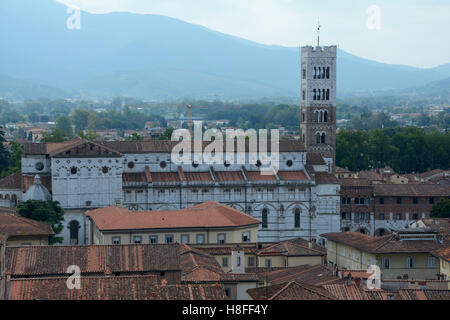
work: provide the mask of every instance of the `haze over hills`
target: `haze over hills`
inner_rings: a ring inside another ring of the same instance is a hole
[[[101,15],[82,13],[80,30],[70,30],[66,28],[67,12],[65,6],[52,0],[0,0],[0,36],[3,40],[0,56],[0,70],[3,75],[15,78],[15,82],[0,81],[0,97],[29,98],[47,94],[45,90],[26,91],[30,81],[52,91],[52,95],[70,96],[84,98],[106,98],[125,96],[149,99],[171,99],[183,97],[221,99],[232,99],[286,96],[299,96],[300,53],[298,48],[263,45],[163,16],[116,13]],[[364,91],[395,90],[424,85],[450,76],[450,64],[431,69],[421,69],[407,66],[389,65],[364,59],[339,50],[338,57],[338,90],[340,94]],[[22,86],[23,90],[15,90],[16,86]]]

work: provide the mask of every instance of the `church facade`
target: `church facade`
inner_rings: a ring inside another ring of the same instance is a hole
[[[36,184],[35,177],[50,192],[52,200],[59,202],[66,212],[63,235],[65,244],[85,244],[89,233],[85,216],[85,211],[108,206],[121,206],[131,210],[175,210],[213,201],[231,206],[261,221],[258,242],[276,242],[300,237],[321,242],[320,234],[340,231],[340,183],[334,175],[336,138],[336,47],[303,47],[302,52],[301,79],[301,141],[279,141],[279,163],[271,175],[261,174],[261,161],[247,161],[243,164],[231,164],[226,161],[212,164],[200,163],[175,164],[172,160],[171,154],[176,142],[166,141],[93,142],[78,138],[70,141],[59,143],[25,143],[22,164],[21,185],[22,192],[16,194],[16,201],[22,201],[31,185]],[[250,159],[246,148],[246,160]]]

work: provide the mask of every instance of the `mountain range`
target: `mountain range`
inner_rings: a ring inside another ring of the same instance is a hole
[[[22,99],[43,96],[89,98],[109,98],[121,96],[160,100],[183,98],[226,99],[238,99],[285,96],[297,97],[300,85],[300,48],[264,45],[164,16],[126,13],[93,14],[82,12],[80,30],[70,30],[65,26],[69,15],[65,6],[53,0],[0,0],[0,36],[2,43],[0,54],[0,97]],[[361,58],[339,49],[338,54],[338,94],[387,90],[400,90],[412,87],[418,87],[450,77],[450,64],[430,69],[423,69],[399,65],[390,65]]]

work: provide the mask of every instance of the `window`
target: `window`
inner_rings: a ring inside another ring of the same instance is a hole
[[[365,220],[366,216],[366,214],[364,213],[360,213],[359,217],[360,215],[360,220]]]
[[[42,171],[44,168],[44,164],[41,162],[37,162],[35,165],[35,169],[38,171]]]
[[[184,244],[189,244],[190,242],[190,236],[185,234],[183,235],[181,235],[181,243]]]
[[[158,242],[158,236],[154,235],[156,236],[150,236],[149,239],[149,243],[152,244],[157,244]]]
[[[135,236],[133,239],[134,244],[142,244],[142,237],[140,236]]]
[[[413,220],[418,220],[419,215],[416,213],[414,214],[413,215]]]
[[[382,261],[382,267],[385,269],[390,269],[390,258],[383,258]]]
[[[326,134],[324,133],[322,133],[321,139],[321,143],[324,144],[326,143]]]
[[[228,267],[228,258],[222,258],[222,267]]]
[[[292,160],[288,160],[286,163],[286,164],[288,167],[292,167],[293,165],[293,161]]]
[[[251,238],[250,237],[250,232],[243,232],[242,235],[242,242],[250,242]]]
[[[397,200],[397,204],[402,204],[402,198],[398,197]]]
[[[414,269],[414,258],[408,257],[406,263],[406,268],[412,269],[413,267]]]
[[[434,268],[435,266],[435,258],[433,257],[429,257],[428,260],[428,267],[430,268]]]
[[[73,175],[77,174],[78,171],[77,167],[72,167],[70,170],[72,175]]]
[[[105,167],[102,167],[102,171],[105,175],[106,174],[109,172],[109,168],[107,166],[103,166]]]
[[[300,228],[300,213],[301,213],[299,208],[296,208],[294,214],[294,226],[296,229]]]
[[[263,229],[267,229],[268,227],[268,209],[264,208],[262,211],[262,227]]]
[[[255,258],[253,257],[248,257],[248,267],[255,267]]]
[[[384,198],[380,198],[379,200],[379,204],[384,205]]]
[[[205,235],[203,234],[197,234],[196,236],[196,240],[197,244],[204,244],[205,242]]]
[[[135,165],[134,162],[128,162],[128,168],[133,169]]]
[[[398,213],[397,215],[397,219],[395,220],[403,220],[403,216],[402,213]]]
[[[271,268],[272,265],[271,260],[272,259],[266,259],[265,262],[265,267],[267,268]]]
[[[166,235],[165,237],[167,245],[168,244],[172,244],[174,241],[174,236],[172,235]]]
[[[379,216],[379,220],[385,220],[385,214],[384,213],[380,213]]]
[[[161,161],[160,163],[160,167],[164,169],[165,167],[166,169],[167,163],[165,161]]]
[[[306,70],[307,69],[303,68],[302,73],[302,78],[305,79],[306,79]]]
[[[231,296],[231,289],[229,288],[225,288],[225,294],[227,298],[230,298]]]
[[[302,94],[302,100],[306,100],[306,93],[303,89]],[[304,119],[303,120],[304,122]]]
[[[429,198],[429,204],[434,204],[435,203],[434,198]]]
[[[121,241],[121,237],[113,237],[112,240],[112,244],[116,245],[120,245]]]
[[[225,244],[226,242],[226,234],[218,234],[218,243],[221,244]]]
[[[415,197],[414,196],[413,201],[414,204],[418,204],[418,199],[419,198]]]

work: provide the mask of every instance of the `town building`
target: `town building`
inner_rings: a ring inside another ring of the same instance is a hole
[[[450,247],[448,245],[447,247],[441,248],[437,250],[432,253],[438,260],[439,258],[439,267],[440,269],[439,274],[442,279],[442,280],[446,280],[450,281]],[[448,289],[450,290],[450,283],[449,281],[449,285]]]
[[[213,202],[210,202],[184,209],[168,211],[131,211],[127,209],[118,207],[108,207],[87,212],[88,221],[88,243],[93,244],[146,244],[171,243],[194,244],[200,245],[207,244],[249,243],[257,241],[260,221],[233,208]]]
[[[405,229],[394,231],[392,234],[380,237],[373,237],[354,232],[332,233],[323,235],[327,240],[327,257],[329,265],[335,265],[340,270],[344,269],[353,270],[367,270],[370,266],[375,265],[379,267],[382,279],[425,280],[436,279],[439,272],[439,265],[437,260],[431,253],[444,246],[437,239],[436,233],[431,230],[411,230]]]

